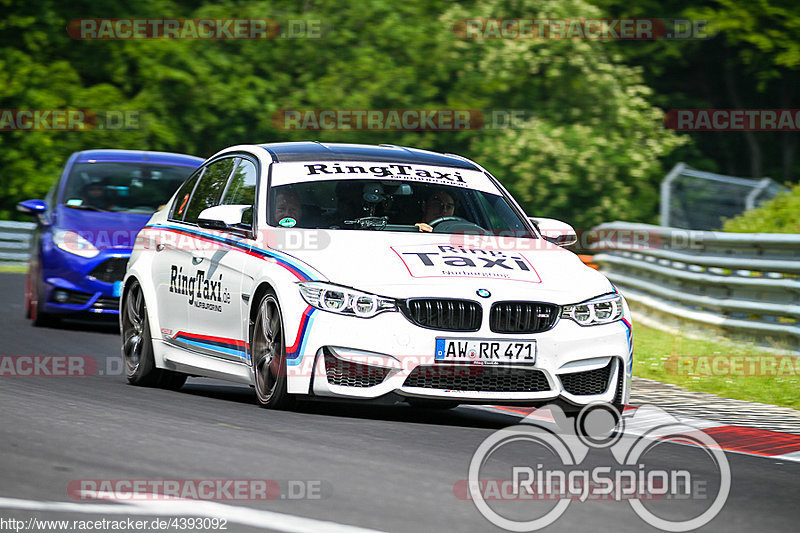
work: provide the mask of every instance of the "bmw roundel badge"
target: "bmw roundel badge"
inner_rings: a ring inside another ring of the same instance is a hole
[[[491,296],[491,292],[486,289],[478,289],[476,292],[477,295],[483,298],[487,298]]]

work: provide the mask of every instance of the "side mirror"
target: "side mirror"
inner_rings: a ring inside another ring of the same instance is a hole
[[[198,217],[198,225],[202,228],[231,232],[233,233],[246,234],[250,228],[242,223],[243,215],[248,209],[252,209],[252,205],[219,205],[202,210]]]
[[[577,243],[577,234],[572,226],[564,222],[554,219],[533,217],[529,217],[529,221],[536,227],[545,239],[559,246],[568,246]]]
[[[47,204],[43,200],[37,199],[20,202],[17,205],[17,211],[33,216],[39,215],[45,212],[47,208]]]

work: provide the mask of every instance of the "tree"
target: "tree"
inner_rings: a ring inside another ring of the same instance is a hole
[[[308,139],[336,142],[390,143],[464,154],[484,164],[519,196],[531,214],[557,216],[583,227],[615,218],[650,220],[655,216],[656,185],[663,171],[659,159],[681,144],[679,137],[661,127],[662,112],[652,105],[653,95],[642,82],[640,70],[623,65],[605,43],[561,40],[464,40],[454,33],[453,25],[465,17],[600,17],[603,13],[583,0],[449,3],[442,0],[395,2],[368,0],[348,9],[333,1],[298,4],[288,1],[225,2],[150,0],[138,4],[133,14],[110,2],[64,4],[46,0],[34,9],[19,0],[5,0],[13,5],[0,45],[4,61],[16,61],[17,75],[0,94],[1,108],[43,107],[138,110],[142,118],[138,130],[3,133],[0,165],[14,172],[3,177],[12,193],[0,201],[0,216],[8,216],[17,200],[43,195],[70,151],[88,148],[109,147],[179,151],[207,157],[232,144]],[[246,17],[321,21],[325,31],[322,39],[224,40],[158,40],[84,41],[71,39],[63,29],[70,20],[86,13],[104,17]],[[280,109],[470,109],[485,112],[513,109],[530,117],[510,129],[481,129],[462,131],[286,131],[271,121]]]

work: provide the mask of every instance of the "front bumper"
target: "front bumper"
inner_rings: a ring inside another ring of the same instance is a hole
[[[576,406],[597,402],[626,403],[629,396],[632,354],[629,320],[598,326],[582,327],[570,320],[560,319],[551,330],[534,334],[493,334],[486,323],[476,332],[454,332],[425,329],[411,323],[399,312],[384,313],[367,320],[341,316],[316,310],[305,333],[303,355],[290,359],[288,369],[289,391],[330,397],[372,399],[391,394],[414,398],[457,400],[463,403],[501,403],[535,406],[558,398]],[[537,349],[535,364],[502,363],[494,365],[466,363],[444,363],[433,360],[436,337],[511,340],[535,340]]]
[[[130,255],[129,250],[110,250],[102,251],[94,258],[83,258],[52,247],[41,261],[41,274],[39,296],[41,310],[46,313],[64,315],[107,315],[109,318],[119,316],[119,292],[126,265]]]

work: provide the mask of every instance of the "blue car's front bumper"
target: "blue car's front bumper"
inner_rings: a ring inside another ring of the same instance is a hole
[[[51,241],[43,247],[40,262],[39,297],[40,310],[46,313],[63,315],[68,314],[100,314],[114,316],[119,315],[119,291],[131,250],[127,248],[111,248],[100,251],[95,257],[86,258],[58,249]]]

